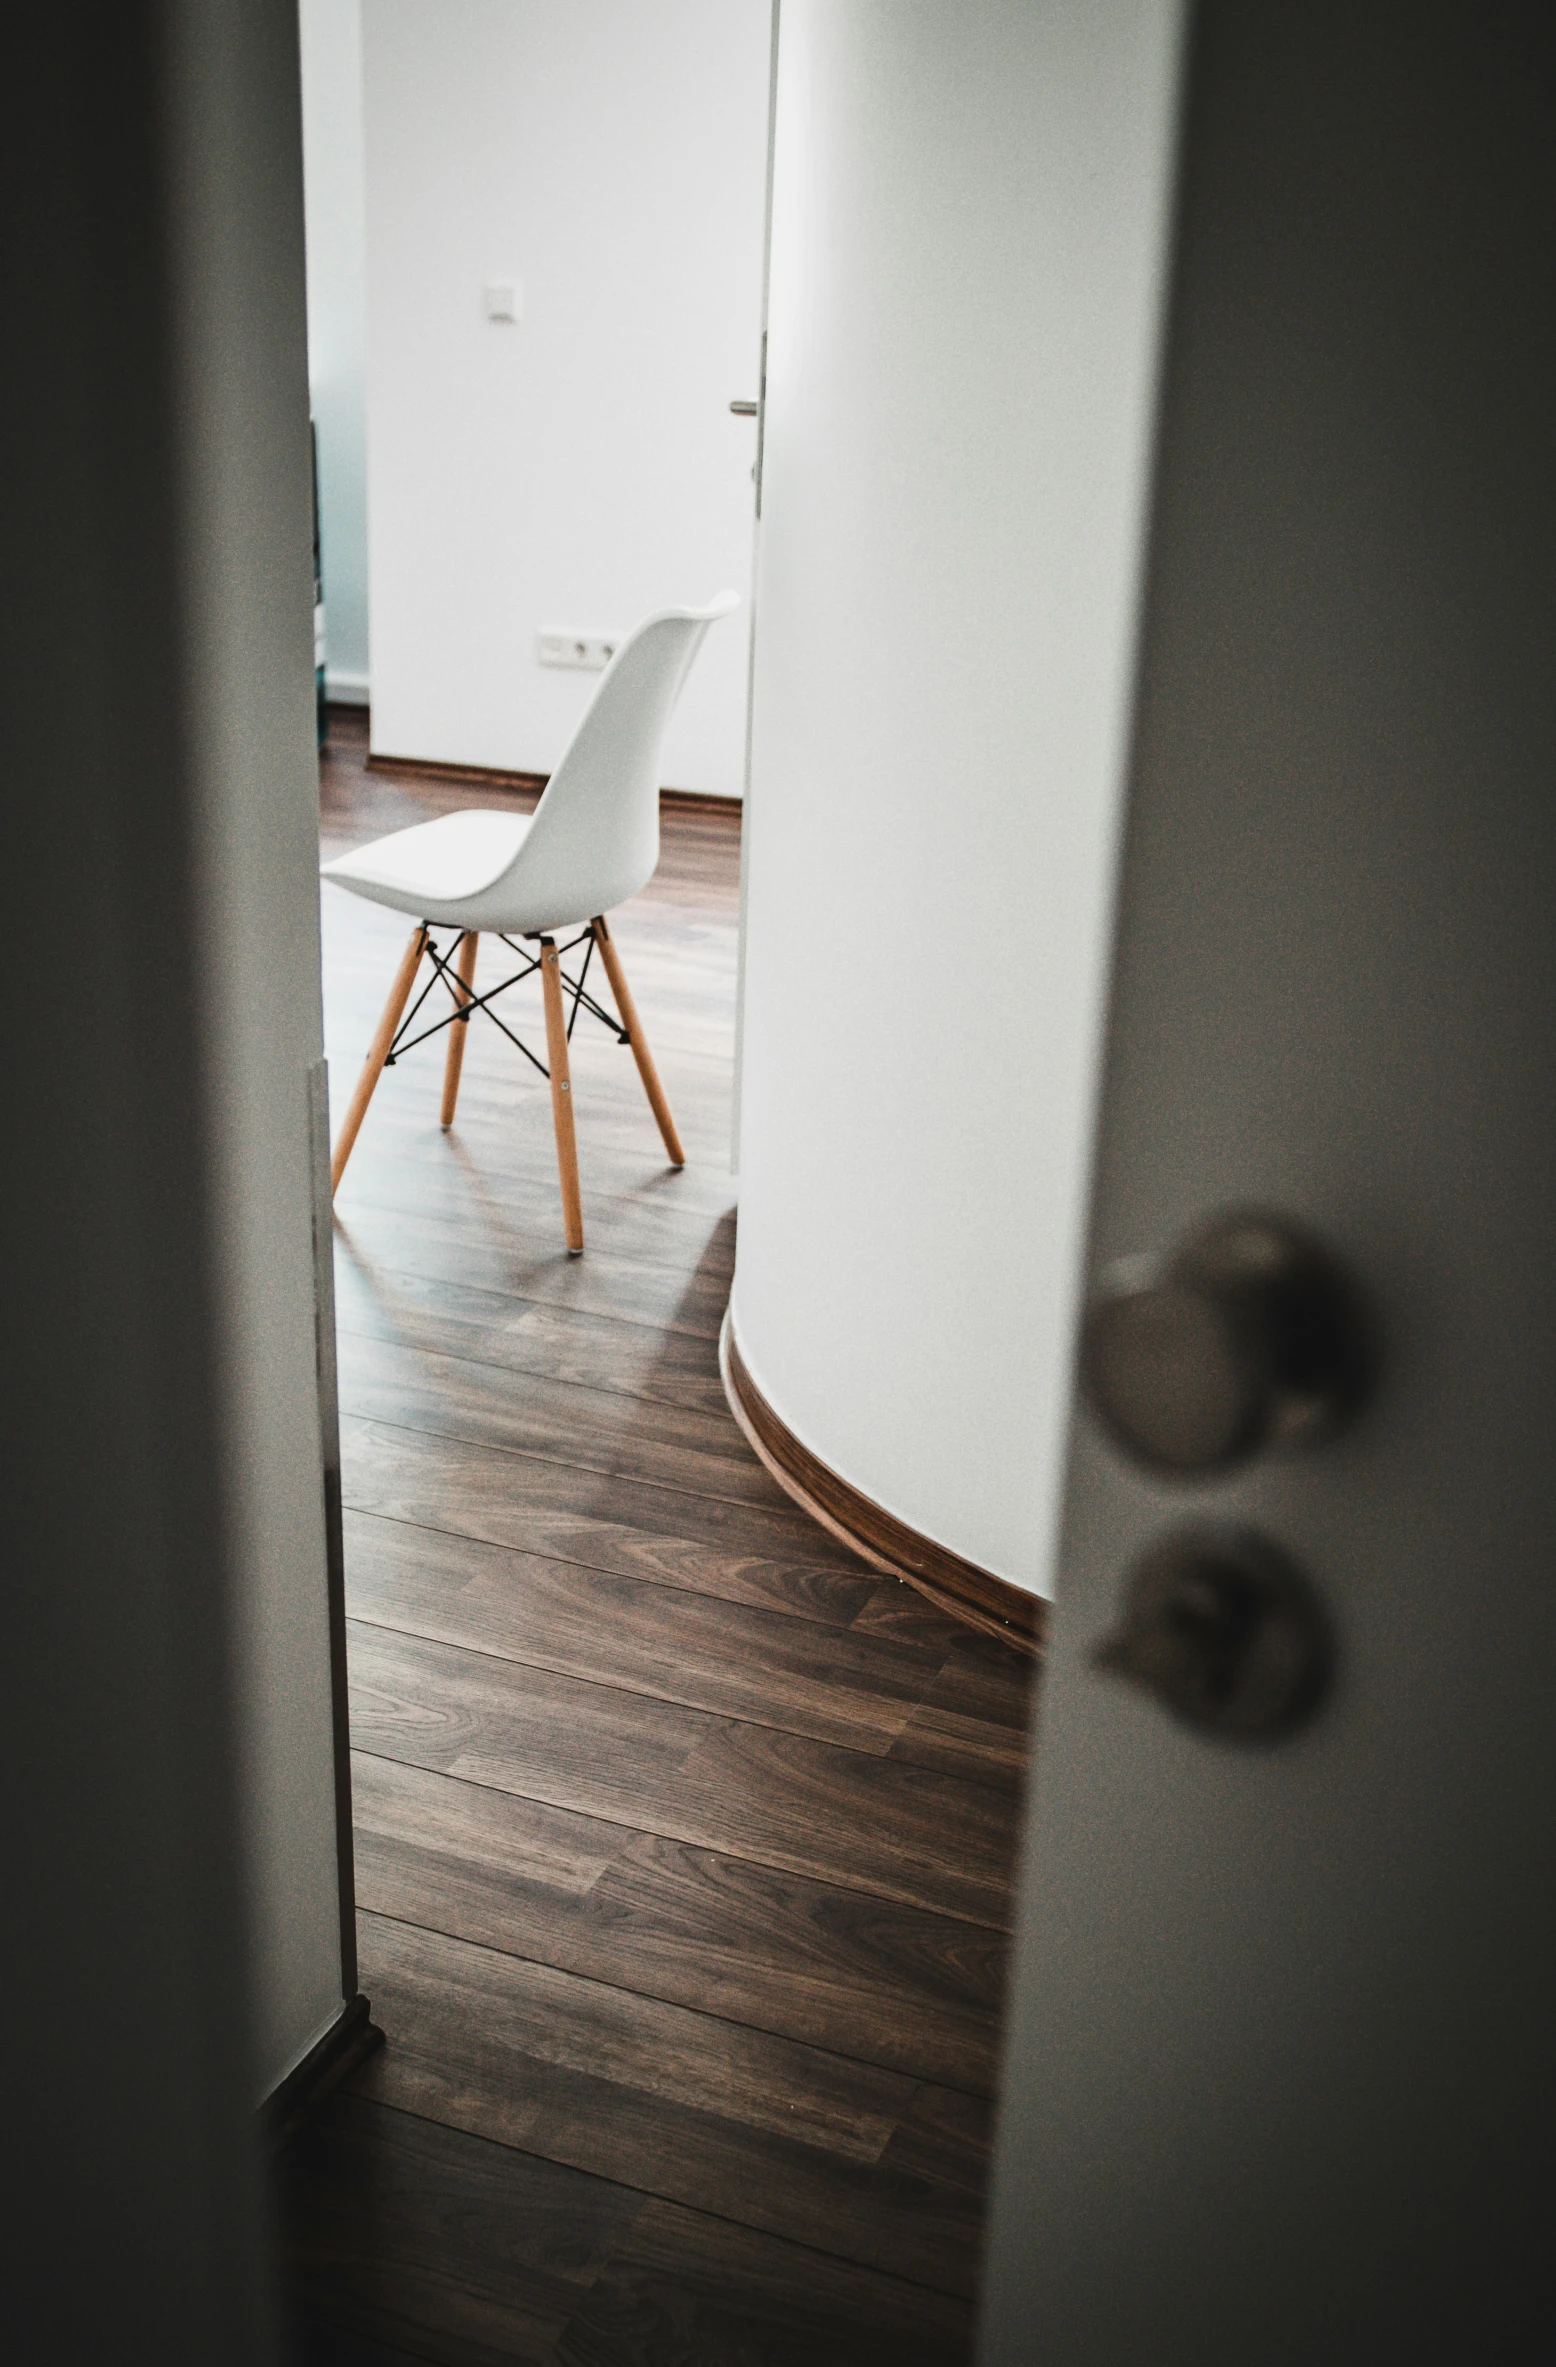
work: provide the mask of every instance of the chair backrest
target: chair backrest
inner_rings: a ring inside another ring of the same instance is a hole
[[[739,606],[738,594],[725,590],[703,608],[669,610],[646,619],[619,645],[537,807],[520,855],[527,899],[538,894],[558,924],[608,911],[644,886],[658,861],[660,761],[664,732],[687,673],[709,626]]]

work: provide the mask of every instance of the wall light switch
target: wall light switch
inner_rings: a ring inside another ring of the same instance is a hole
[[[484,305],[486,317],[491,321],[515,323],[523,318],[523,293],[521,284],[515,281],[492,281],[484,285]]]

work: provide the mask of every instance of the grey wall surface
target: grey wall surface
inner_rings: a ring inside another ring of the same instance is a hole
[[[242,1778],[252,1899],[259,2093],[266,2093],[326,2030],[342,2003],[322,1446],[316,1368],[308,1075],[322,1053],[312,641],[311,519],[299,88],[295,10],[281,0],[248,9],[183,0],[168,9],[168,105],[181,546],[188,660],[186,720],[195,806],[196,961],[216,1172],[214,1261],[223,1314],[221,1406],[225,1480],[232,1509]]]
[[[1556,970],[1552,249],[1556,247],[1550,12],[1305,0],[1203,6],[1191,70],[1114,1000],[1094,1208],[1094,1262],[1164,1247],[1217,1207],[1257,1202],[1311,1225],[1361,1278],[1382,1344],[1377,1391],[1353,1429],[1318,1452],[1177,1483],[1131,1466],[1083,1415],[1076,1425],[1010,2015],[982,2358],[992,2367],[1371,2367],[1551,2357],[1549,1988],[1556,1273],[1550,1210]],[[1309,1571],[1337,1632],[1338,1679],[1313,1723],[1279,1745],[1237,1748],[1208,1737],[1093,1665],[1134,1556],[1186,1517],[1255,1526]]]
[[[3,1512],[8,1616],[0,1671],[6,1756],[6,2346],[11,2359],[259,2362],[273,2355],[252,2129],[254,2076],[231,1663],[236,1515],[224,1474],[222,1304],[215,1244],[218,1179],[205,1041],[195,840],[207,766],[188,704],[191,669],[167,209],[166,44],[178,23],[132,0],[23,18],[7,42],[8,133],[0,149],[9,360],[0,381],[7,469],[1,647],[7,740],[4,908],[8,1114],[3,1133],[7,1395]],[[285,50],[285,11],[259,12],[273,52]]]

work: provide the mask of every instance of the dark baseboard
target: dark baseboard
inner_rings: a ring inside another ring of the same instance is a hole
[[[860,1492],[802,1444],[764,1398],[743,1361],[727,1309],[720,1338],[720,1364],[726,1395],[740,1428],[771,1475],[820,1524],[874,1568],[907,1581],[944,1612],[1032,1657],[1041,1657],[1046,1637],[1047,1603],[961,1557],[908,1526]]]
[[[506,790],[538,795],[546,786],[549,775],[390,756],[371,751],[365,761],[365,769],[399,777],[441,780],[491,790]],[[741,814],[741,799],[672,788],[660,789],[661,807],[707,811],[726,817]]]
[[[371,2022],[369,2000],[359,1993],[346,2002],[334,2024],[259,2108],[263,2140],[274,2150],[289,2142],[320,2102],[384,2041],[383,2032]]]
[[[661,810],[667,807],[681,810],[702,811],[724,819],[739,818],[744,810],[741,798],[710,793],[662,787],[660,791]]]
[[[364,769],[401,777],[431,779],[467,784],[490,790],[513,790],[537,794],[544,789],[549,775],[391,756],[370,749]]]

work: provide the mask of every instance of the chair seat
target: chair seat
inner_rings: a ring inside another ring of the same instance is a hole
[[[388,835],[321,866],[321,876],[359,895],[412,916],[456,926],[536,927],[557,916],[532,916],[521,893],[514,898],[514,913],[493,918],[472,909],[509,867],[530,830],[530,817],[487,809],[468,809]]]

